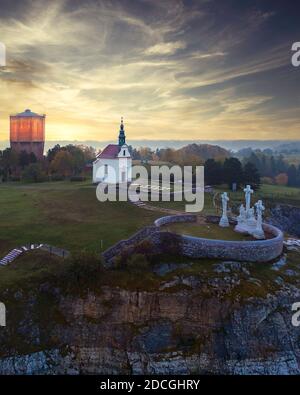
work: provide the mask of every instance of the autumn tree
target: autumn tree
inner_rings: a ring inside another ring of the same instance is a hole
[[[67,177],[72,175],[73,174],[74,164],[73,158],[69,151],[61,150],[56,153],[56,154],[54,158],[51,163],[50,168],[51,172]]]
[[[275,181],[277,185],[279,185],[284,186],[288,184],[288,175],[285,173],[281,173],[279,174],[275,177]]]
[[[257,168],[253,163],[249,162],[245,164],[243,172],[243,180],[244,184],[250,184],[254,190],[258,190],[260,187],[260,175]]]
[[[228,185],[230,189],[235,182],[238,188],[243,180],[243,171],[241,162],[236,158],[226,158],[223,167],[224,180]]]

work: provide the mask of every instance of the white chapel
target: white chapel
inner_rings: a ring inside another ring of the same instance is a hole
[[[132,160],[126,140],[125,132],[124,127],[123,118],[121,118],[121,122],[118,141],[118,144],[111,144],[107,145],[105,149],[98,155],[96,159],[93,163],[93,183],[98,183],[103,182],[112,184],[131,182],[132,176]]]

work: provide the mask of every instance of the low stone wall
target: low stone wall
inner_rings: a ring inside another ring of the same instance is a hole
[[[114,257],[118,255],[125,249],[135,245],[136,244],[147,238],[151,235],[156,232],[159,232],[160,229],[156,226],[151,225],[153,226],[147,226],[141,229],[128,239],[120,241],[102,253],[102,257],[104,258],[105,263],[109,265],[111,263],[112,263]]]
[[[197,216],[194,214],[181,214],[179,215],[171,215],[162,217],[155,220],[154,225],[159,227],[165,225],[169,223],[191,222],[196,222],[197,220]]]
[[[107,266],[112,266],[114,258],[125,250],[134,246],[143,240],[148,239],[153,245],[153,253],[163,253],[178,254],[193,258],[205,258],[251,262],[268,262],[280,256],[283,250],[283,233],[277,228],[271,225],[263,224],[264,231],[275,236],[272,239],[247,241],[229,241],[203,238],[184,235],[180,235],[167,231],[161,230],[161,226],[171,223],[186,222],[197,222],[197,216],[193,214],[183,214],[181,215],[173,215],[161,217],[154,222],[154,226],[148,226],[143,228],[127,240],[122,240],[105,251],[102,255]]]
[[[229,260],[255,262],[265,262],[270,261],[280,256],[283,250],[283,233],[277,228],[267,224],[263,225],[264,230],[274,236],[272,239],[247,241],[230,241],[211,239],[202,238],[184,235],[180,235],[180,252],[182,255],[194,258],[207,258]],[[182,222],[184,215],[180,216],[170,216],[160,218],[158,223],[165,225],[169,223]],[[174,235],[178,244],[178,235],[171,232],[160,231],[160,240],[157,235],[150,240],[155,243],[161,243],[165,233],[170,241],[170,235]]]

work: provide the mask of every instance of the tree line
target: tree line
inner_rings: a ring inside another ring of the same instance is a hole
[[[243,159],[243,163],[248,162],[253,164],[258,170],[262,178],[262,182],[270,184],[286,185],[296,187],[300,187],[300,165],[291,164],[287,162],[282,154],[278,156],[270,155],[258,151],[252,152],[249,156]]]
[[[25,151],[17,152],[10,148],[0,151],[0,180],[4,181],[16,181],[22,179],[30,181],[39,182],[50,179],[54,180],[58,180],[70,177],[79,177],[84,175],[85,168],[86,164],[91,163],[96,157],[95,149],[91,147],[70,145],[62,147],[57,145],[47,151],[47,155],[40,160],[37,159],[34,153],[28,153]]]
[[[226,158],[224,162],[218,161],[211,159],[206,160],[204,165],[205,183],[207,185],[215,185],[228,184],[229,188],[232,188],[234,183],[237,189],[249,183],[255,190],[259,189],[261,181],[260,180],[260,175],[258,170],[253,163],[247,162],[243,165],[238,158],[230,157],[232,158]]]

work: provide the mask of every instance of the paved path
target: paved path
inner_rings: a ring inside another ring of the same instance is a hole
[[[46,251],[63,258],[67,257],[70,255],[69,251],[59,248],[51,246],[47,244],[30,244],[30,245],[19,247],[12,250],[4,257],[0,260],[0,266],[3,266],[14,261],[14,260],[22,254],[28,251],[40,249]]]
[[[186,214],[186,213],[183,209],[182,211],[178,210],[165,208],[156,206],[140,201],[135,202],[130,200],[131,203],[137,207],[152,211],[160,212],[169,215],[175,215]],[[198,214],[197,217],[197,223],[202,224],[206,223],[206,216],[203,214]]]

